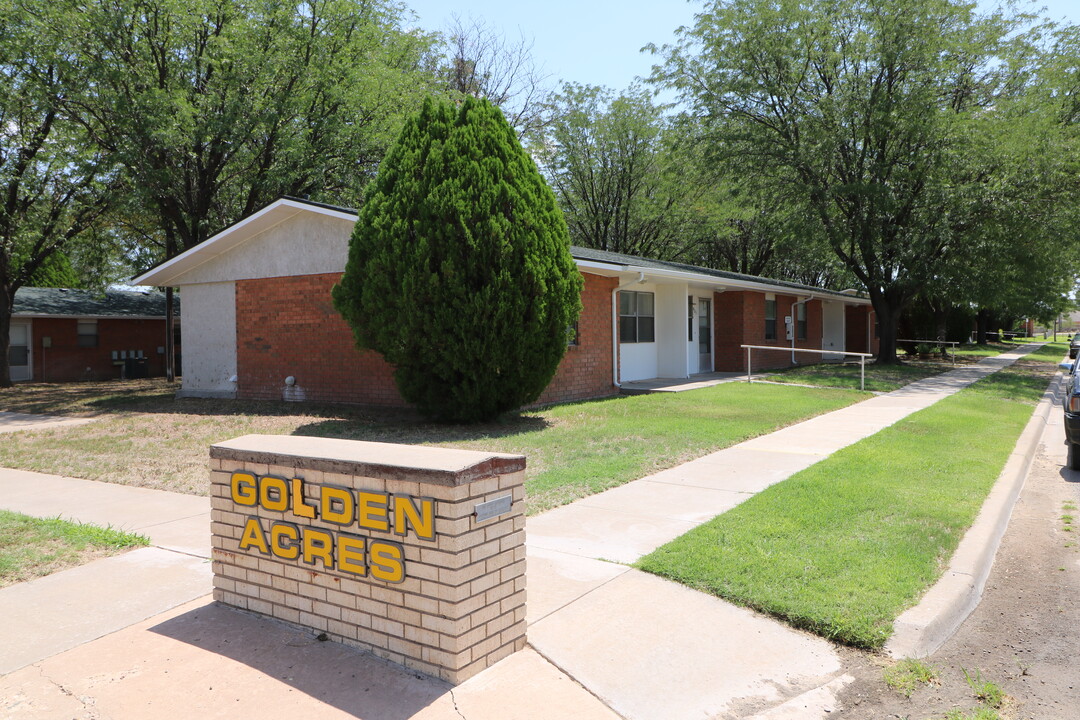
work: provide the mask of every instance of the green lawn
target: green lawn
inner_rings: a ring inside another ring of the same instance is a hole
[[[1008,342],[1001,343],[991,342],[985,345],[969,344],[962,344],[949,352],[957,356],[958,361],[971,362],[987,357],[998,355],[1005,352],[1011,352],[1016,350],[1018,345],[1022,345],[1033,341],[1027,340],[1026,341]]]
[[[158,380],[60,386],[21,386],[0,392],[0,409],[99,417],[92,424],[46,431],[12,433],[0,445],[0,466],[199,494],[208,493],[207,462],[208,445],[248,433],[307,435],[412,444],[425,444],[524,454],[528,457],[527,476],[528,511],[533,514],[629,481],[806,418],[857,402],[868,395],[854,391],[738,383],[728,383],[695,391],[623,397],[558,406],[508,416],[497,422],[467,426],[431,424],[404,412],[306,404],[173,398],[173,389]]]
[[[1065,345],[1046,347],[1010,367],[846,449],[772,487],[640,560],[637,567],[781,618],[833,640],[865,648],[880,648],[890,635],[895,616],[914,603],[940,575],[981,506],[1054,372]]]
[[[456,446],[526,454],[531,466],[526,485],[529,514],[534,514],[604,490],[827,411],[842,407],[867,397],[857,392],[738,383],[725,384],[681,393],[659,393],[553,407],[542,412],[547,424],[544,428],[510,437],[492,438],[452,443]]]
[[[117,554],[136,547],[148,545],[150,540],[143,536],[87,524],[70,522],[56,518],[40,519],[0,509],[0,588],[76,566],[97,558]]]
[[[768,381],[772,382],[843,388],[860,389],[860,368],[858,364],[848,364],[817,364],[773,371],[769,371]],[[871,363],[865,366],[865,390],[875,392],[889,392],[916,381],[952,370],[955,367],[947,362],[906,362],[900,365],[879,365]]]

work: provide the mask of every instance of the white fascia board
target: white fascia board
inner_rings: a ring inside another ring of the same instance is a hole
[[[162,287],[172,285],[179,277],[227,252],[258,234],[275,226],[304,211],[354,222],[357,216],[353,213],[282,198],[232,225],[196,246],[131,280],[129,284]]]
[[[583,260],[575,258],[574,260],[578,268],[583,271],[587,271],[592,274],[596,274],[612,276],[622,273],[627,273],[631,272],[630,267],[623,265],[614,265],[597,261]]]

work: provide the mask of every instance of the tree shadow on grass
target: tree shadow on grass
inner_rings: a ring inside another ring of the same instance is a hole
[[[211,417],[298,417],[312,420],[297,426],[292,434],[408,444],[459,442],[511,436],[541,431],[552,424],[542,416],[526,412],[508,413],[493,421],[469,425],[442,424],[427,420],[412,408],[349,405],[320,403],[202,398],[175,398],[176,384],[170,384],[161,379],[58,384],[26,384],[0,392],[0,410],[5,411],[75,417],[103,417],[133,413]]]
[[[107,381],[64,383],[21,383],[11,388],[0,389],[0,411],[63,416],[96,416],[114,410],[138,411],[141,406],[155,406],[174,399],[176,385],[169,385],[159,380],[134,380],[130,381]]]
[[[455,425],[432,423],[423,421],[403,422],[378,422],[364,423],[348,419],[329,419],[299,426],[293,431],[292,435],[407,444],[468,442],[490,438],[501,438],[543,431],[552,425],[548,420],[539,416],[510,415],[493,422],[469,425]]]

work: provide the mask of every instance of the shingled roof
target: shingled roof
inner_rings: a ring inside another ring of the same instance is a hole
[[[23,287],[16,291],[13,312],[13,316],[36,317],[116,318],[122,317],[137,318],[165,318],[165,294],[155,290],[131,290],[109,289],[102,293],[76,289]],[[174,302],[174,315],[179,315],[179,297]]]
[[[656,260],[596,249],[573,246],[570,249],[573,257],[577,259],[645,269],[664,270],[671,270],[702,275],[717,279],[759,283],[801,292],[811,292],[817,295],[830,295],[849,300],[856,298],[864,298],[865,294],[831,290],[792,282],[704,267],[671,261]]]

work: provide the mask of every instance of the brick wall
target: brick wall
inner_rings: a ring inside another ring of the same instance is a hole
[[[322,438],[252,435],[211,446],[212,553],[215,600],[319,632],[332,639],[456,684],[525,646],[525,577],[524,457],[437,448],[423,448]],[[404,522],[397,505],[427,502],[431,513],[417,513],[420,522]],[[478,517],[479,503],[502,499],[501,513],[493,517]],[[329,487],[339,500],[329,505],[322,494]]]
[[[618,389],[612,384],[612,306],[611,293],[618,284],[618,279],[583,273],[584,287],[582,294],[583,307],[578,324],[579,343],[569,346],[552,381],[538,400],[538,404],[561,402],[606,396],[616,394]]]
[[[797,296],[776,295],[776,339],[765,339],[765,293],[751,291],[730,291],[714,294],[715,309],[716,355],[715,367],[716,371],[737,372],[746,370],[746,351],[741,345],[777,346],[777,351],[753,350],[752,365],[754,369],[766,369],[788,367],[792,365],[791,341],[786,339],[785,316],[791,315],[794,319]],[[795,348],[821,349],[822,333],[822,301],[813,299],[806,302],[806,337],[795,341]],[[806,353],[795,353],[796,363],[802,365],[820,362],[821,355]]]
[[[237,373],[237,397],[251,399],[283,399],[286,377],[295,377],[294,397],[308,401],[400,406],[404,404],[395,386],[391,367],[377,352],[357,350],[351,329],[333,307],[330,292],[340,273],[236,281]]]
[[[142,319],[110,318],[97,320],[98,341],[96,347],[82,347],[78,346],[77,318],[33,318],[32,323],[33,363],[33,380],[39,382],[63,382],[116,379],[120,377],[120,368],[113,364],[112,351],[142,351],[147,363],[149,376],[164,376],[164,356],[157,353],[157,348],[165,345],[165,319]],[[45,348],[42,341],[46,336],[50,339],[51,347]]]
[[[748,293],[729,291],[722,293],[714,293],[714,370],[719,371],[732,371],[745,370],[745,351],[739,346],[745,343],[744,336],[745,315]]]
[[[329,291],[340,278],[338,273],[237,281],[236,290],[238,397],[253,399],[281,399],[286,391],[285,378],[292,375],[297,383],[290,397],[309,401],[404,406],[393,380],[393,368],[378,353],[356,349],[351,329],[334,308]],[[586,274],[583,295],[583,311],[579,321],[580,344],[569,348],[551,384],[542,395],[538,403],[562,402],[614,394],[616,390],[611,382],[611,290],[618,280]]]
[[[875,327],[875,317],[872,306],[846,306],[845,311],[846,335],[847,350],[853,352],[867,352],[877,355],[880,343],[879,338],[874,337]],[[871,341],[869,351],[867,347],[868,323]]]

